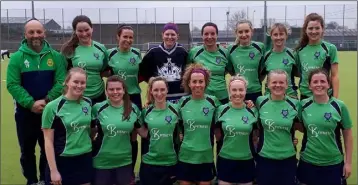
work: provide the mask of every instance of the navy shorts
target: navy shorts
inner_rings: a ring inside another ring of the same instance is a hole
[[[260,156],[261,155],[257,155],[256,157],[257,167],[256,165],[257,177],[257,181],[259,185],[296,185],[296,181],[297,161],[296,156],[293,156],[289,158],[281,160],[277,160],[265,158]]]
[[[139,177],[140,175],[140,184],[143,185],[172,185],[176,180],[175,176],[176,172],[176,165],[170,166],[164,166],[152,165],[146,164],[142,162],[140,168]]]
[[[246,183],[253,182],[255,177],[255,163],[253,159],[247,160],[231,160],[223,158],[219,156],[217,159],[217,176],[219,180],[231,183]]]
[[[200,182],[209,181],[213,180],[214,176],[215,167],[214,163],[193,164],[192,164],[179,161],[178,163],[177,172],[177,178],[178,180],[194,182]]]
[[[91,183],[93,177],[92,156],[92,152],[84,154],[78,156],[70,157],[55,156],[57,168],[61,176],[63,185],[69,184],[78,185],[87,183]],[[46,171],[45,184],[47,185],[51,185],[51,176],[49,168],[49,166],[46,167]]]
[[[255,103],[258,97],[261,96],[262,96],[262,92],[258,92],[254,93],[247,93],[245,97],[245,100],[250,100],[254,102],[252,103]]]
[[[327,166],[317,166],[300,160],[299,163],[297,173],[297,177],[299,182],[304,184],[307,185],[346,185],[347,183],[345,179],[344,180],[343,171],[344,164],[343,162],[339,164]]]
[[[128,165],[112,169],[95,169],[94,172],[94,178],[92,184],[97,185],[114,185],[112,184],[121,185],[126,185],[130,184],[132,177],[132,172],[133,168],[131,164],[129,165]]]

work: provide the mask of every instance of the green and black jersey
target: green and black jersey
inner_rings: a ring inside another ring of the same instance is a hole
[[[262,63],[264,58],[265,48],[263,43],[259,42],[254,42],[252,41],[250,45],[246,46],[241,46],[237,44],[228,46],[229,55],[228,59],[233,66],[234,73],[239,74],[245,77],[248,82],[247,92],[248,94],[262,92],[262,87],[260,77],[260,72],[263,66]]]
[[[256,108],[249,108],[245,105],[241,108],[234,108],[230,102],[226,104],[219,107],[217,111],[216,118],[216,128],[220,129],[224,135],[223,136],[223,145],[218,155],[226,159],[233,160],[248,160],[253,158],[254,149],[253,147],[252,136],[253,130],[256,126],[258,118],[258,112]]]
[[[220,103],[216,97],[208,95],[204,95],[204,99],[196,100],[198,99],[192,99],[191,95],[189,95],[181,98],[179,102],[181,119],[182,119],[180,127],[183,132],[184,136],[180,149],[179,156],[179,160],[183,162],[192,164],[211,163],[213,162],[213,151],[211,137],[211,133],[215,125],[215,112]]]
[[[286,47],[282,52],[276,52],[272,50],[268,51],[265,55],[263,64],[263,68],[261,74],[263,75],[267,75],[270,71],[279,69],[284,71],[287,73],[288,77],[288,90],[287,88],[286,94],[290,96],[291,97],[297,97],[297,88],[295,85],[295,81],[294,74],[297,74],[297,70],[295,58],[294,54],[292,50]],[[269,90],[266,85],[265,95],[269,93]]]
[[[294,125],[297,122],[299,122],[299,117],[298,113],[301,111],[300,105],[298,100],[286,96],[284,100],[272,100],[270,94],[259,97],[256,102],[256,106],[259,110],[259,125],[258,125],[260,133],[259,136],[259,142],[257,150],[258,155],[266,158],[280,160],[288,158],[296,155],[296,151],[293,142],[295,132]]]
[[[91,126],[96,126],[98,130],[98,135],[96,139],[93,144],[94,151],[93,152],[94,157],[93,160],[93,164],[94,168],[99,169],[111,169],[120,167],[128,165],[132,163],[132,158],[131,135],[132,131],[136,128],[140,128],[141,126],[139,122],[140,120],[140,111],[136,105],[132,104],[132,109],[128,119],[123,119],[124,106],[116,107],[112,106],[109,100],[106,100],[102,102],[95,104],[92,111],[93,119],[93,125]]]
[[[87,153],[92,151],[92,145],[90,136],[91,114],[91,102],[88,98],[84,98],[79,102],[76,100],[68,100],[65,96],[61,96],[56,99],[48,103],[45,108],[42,115],[42,128],[47,129],[54,129],[54,148],[56,156],[77,156],[82,154]]]
[[[210,52],[205,49],[205,46],[198,46],[191,49],[189,53],[189,62],[195,63],[199,63],[208,69],[211,73],[210,83],[206,89],[206,94],[212,95],[221,100],[228,98],[227,89],[227,85],[225,77],[226,73],[232,71],[232,66],[229,62],[228,57],[228,51],[223,47],[218,45],[218,50],[214,52]]]
[[[296,56],[297,66],[301,75],[300,80],[299,87],[301,95],[307,96],[308,97],[312,95],[312,93],[308,86],[309,86],[308,81],[308,76],[310,71],[314,69],[320,68],[324,68],[330,73],[331,69],[331,65],[338,64],[337,49],[335,45],[325,41],[322,41],[313,45],[307,45],[301,48],[296,51]],[[332,94],[332,89],[330,89],[328,93]]]
[[[142,162],[146,164],[164,166],[171,166],[177,164],[177,154],[174,147],[176,140],[178,132],[177,131],[177,125],[179,121],[179,114],[178,109],[176,104],[171,103],[167,101],[165,109],[158,109],[151,105],[146,108],[142,110],[142,119],[141,124],[148,129],[149,148],[148,152],[142,155]]]
[[[84,93],[85,96],[91,98],[91,99],[96,98],[103,94],[105,89],[103,80],[101,76],[101,72],[102,72],[108,68],[108,59],[107,50],[104,45],[99,43],[93,40],[91,46],[80,46],[82,45],[77,46],[72,57],[68,59],[68,70],[72,67],[80,67],[87,71],[86,72],[88,76],[86,89]]]
[[[109,50],[108,49],[109,61],[109,65],[111,68],[114,75],[117,75],[124,79],[127,87],[128,88],[127,90],[129,94],[140,94],[141,92],[138,81],[138,77],[139,65],[142,61],[140,50],[136,48],[132,48],[127,52],[123,52],[118,49],[120,48],[113,48]]]
[[[350,129],[352,128],[352,121],[350,117],[348,109],[344,102],[333,97],[326,103],[318,103],[313,100],[313,96],[301,101],[302,110],[300,115],[304,128],[304,135],[300,155],[302,160],[311,164],[319,166],[327,166],[339,164],[344,160],[344,156],[341,138],[341,130]]]

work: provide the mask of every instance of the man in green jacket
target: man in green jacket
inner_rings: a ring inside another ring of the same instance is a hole
[[[45,30],[42,24],[36,19],[32,19],[25,24],[25,38],[21,43],[19,50],[12,55],[7,70],[7,89],[15,101],[15,119],[17,130],[17,134],[21,151],[21,156],[20,161],[24,175],[27,180],[27,184],[40,184],[44,181],[45,175],[45,168],[47,163],[44,145],[44,137],[41,128],[41,115],[44,108],[48,102],[60,96],[63,88],[63,84],[66,73],[64,57],[59,53],[50,47],[45,39]],[[41,149],[39,169],[40,173],[40,177],[38,180],[37,173],[35,150],[37,141]]]

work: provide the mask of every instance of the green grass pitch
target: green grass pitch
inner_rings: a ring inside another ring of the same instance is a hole
[[[22,174],[19,160],[20,156],[20,151],[16,134],[16,128],[14,118],[14,104],[12,98],[6,88],[6,71],[8,60],[2,61],[0,66],[1,72],[1,139],[1,171],[0,184],[23,184],[26,182]],[[353,129],[354,145],[356,147],[357,137],[357,96],[357,52],[339,52],[339,59],[340,63],[339,67],[340,81],[340,98],[345,102],[349,109],[352,120],[354,125]],[[357,184],[357,148],[354,146],[352,171],[352,175],[348,180],[348,184]],[[141,88],[143,89],[142,98],[145,98],[146,89],[147,85],[142,83]],[[297,132],[299,140],[298,148],[301,148],[301,143],[302,135]],[[138,156],[138,161],[135,168],[136,172],[138,172],[140,159]]]

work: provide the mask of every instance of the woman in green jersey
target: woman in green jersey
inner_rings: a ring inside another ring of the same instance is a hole
[[[140,180],[142,185],[171,185],[176,181],[175,177],[176,173],[177,155],[175,148],[175,143],[177,140],[177,125],[179,121],[179,112],[176,104],[167,101],[168,88],[168,84],[164,77],[153,77],[149,79],[148,86],[147,102],[148,106],[142,111],[142,120],[141,124],[148,130],[148,139],[149,147],[143,151],[142,157],[142,161],[140,169]]]
[[[93,183],[97,185],[126,185],[130,184],[132,177],[134,163],[132,157],[131,136],[132,130],[137,130],[141,136],[146,137],[147,133],[146,129],[140,127],[140,111],[135,104],[132,103],[124,80],[116,75],[108,78],[106,82],[106,94],[108,99],[93,106],[93,121],[92,127],[97,127],[97,136],[93,144],[93,165],[95,169],[94,179]]]
[[[199,63],[209,70],[211,74],[210,79],[210,84],[207,83],[206,94],[215,96],[223,104],[228,103],[228,97],[225,77],[226,73],[233,71],[230,69],[231,65],[228,60],[228,51],[220,45],[216,43],[218,35],[218,28],[216,24],[209,22],[203,25],[201,32],[204,45],[195,47],[190,50],[189,55],[189,62],[194,63]]]
[[[141,90],[139,86],[138,76],[139,66],[142,60],[141,54],[139,49],[132,47],[134,36],[134,32],[132,27],[127,25],[123,25],[118,28],[117,33],[118,47],[108,50],[109,61],[109,65],[113,74],[118,75],[125,80],[126,85],[129,95],[130,99],[140,110],[142,109],[141,94]],[[132,143],[131,141],[132,149],[132,158],[133,164],[133,168],[136,162],[138,153],[138,149],[137,134],[135,130],[132,134]],[[134,180],[134,171],[133,173],[133,182]]]
[[[251,22],[247,20],[242,20],[237,23],[235,32],[237,37],[235,45],[230,45],[228,48],[229,53],[228,58],[230,62],[233,66],[234,73],[239,74],[245,77],[248,81],[247,93],[245,99],[247,100],[251,100],[255,102],[258,97],[262,95],[262,88],[261,83],[263,79],[260,78],[260,73],[262,66],[263,57],[265,52],[265,48],[263,43],[259,42],[252,41],[251,39],[253,35],[253,27]]]
[[[280,69],[286,71],[286,72],[290,78],[288,80],[288,88],[285,94],[291,97],[297,99],[297,88],[295,85],[295,81],[294,75],[298,75],[297,70],[296,63],[293,51],[287,47],[285,45],[288,35],[288,30],[284,24],[280,23],[276,23],[271,26],[270,34],[272,41],[272,48],[266,53],[264,58],[262,72],[261,70],[262,80],[271,70]],[[265,94],[269,94],[269,90],[266,85],[266,90]]]
[[[86,184],[90,184],[92,177],[92,147],[90,135],[91,115],[91,100],[82,96],[86,87],[87,78],[86,73],[83,69],[75,67],[70,70],[65,80],[64,85],[65,85],[63,95],[47,104],[42,115],[42,127],[44,132],[46,155],[48,163],[45,181],[46,185],[75,184],[81,185]]]
[[[300,110],[299,102],[297,100],[285,95],[288,85],[288,79],[289,77],[285,71],[278,69],[269,72],[267,80],[268,86],[270,90],[270,94],[259,97],[256,102],[256,106],[259,111],[259,121],[258,125],[259,131],[259,140],[257,148],[257,154],[255,158],[257,164],[256,168],[257,172],[257,181],[259,185],[295,185],[296,181],[295,181],[297,165],[295,144],[293,143],[295,131],[295,124],[299,123],[298,118],[298,114]]]
[[[256,108],[249,108],[246,106],[244,101],[247,87],[247,80],[243,77],[238,75],[231,77],[229,84],[229,97],[230,101],[228,104],[222,105],[218,108],[216,115],[216,128],[215,133],[223,133],[222,137],[216,138],[219,140],[223,140],[223,146],[217,158],[217,174],[219,181],[219,185],[242,184],[251,185],[255,177],[255,163],[253,158],[255,151],[253,147],[252,134],[258,119],[258,113]]]
[[[182,97],[179,102],[181,119],[180,125],[180,129],[183,135],[183,139],[180,147],[177,177],[181,185],[189,185],[192,183],[198,183],[201,185],[209,185],[214,176],[215,166],[214,168],[213,153],[213,140],[214,142],[213,134],[215,123],[215,112],[220,103],[216,97],[205,94],[205,90],[209,86],[210,78],[210,72],[202,64],[194,63],[187,67],[184,74],[182,85],[187,93],[190,93],[190,95]]]
[[[299,88],[301,96],[301,100],[312,96],[312,92],[309,88],[308,77],[309,72],[313,69],[319,68],[323,68],[327,70],[329,74],[331,83],[329,91],[329,95],[338,98],[339,91],[338,58],[337,53],[337,49],[335,45],[323,40],[325,25],[323,17],[316,13],[312,13],[307,15],[302,28],[300,41],[298,46],[295,48],[297,65],[301,76],[300,79]]]
[[[72,23],[73,33],[69,41],[64,44],[61,49],[63,54],[67,59],[68,63],[67,65],[69,69],[73,67],[80,67],[87,71],[86,72],[88,76],[88,81],[86,89],[84,95],[92,100],[93,105],[96,103],[106,100],[104,82],[102,78],[103,72],[108,69],[108,60],[107,51],[104,45],[92,40],[92,35],[93,31],[91,19],[84,15],[80,15],[75,17]]]
[[[328,90],[330,87],[330,78],[326,69],[315,69],[310,72],[308,76],[309,88],[312,92],[313,96],[301,101],[302,110],[300,115],[303,127],[301,130],[304,134],[300,156],[300,163],[299,161],[297,176],[300,183],[307,185],[315,185],[319,184],[326,185],[337,185],[346,184],[346,179],[351,175],[352,167],[352,151],[353,147],[352,126],[352,121],[350,117],[348,109],[344,102],[328,95]],[[341,140],[341,132],[342,130],[344,141],[344,153]]]

